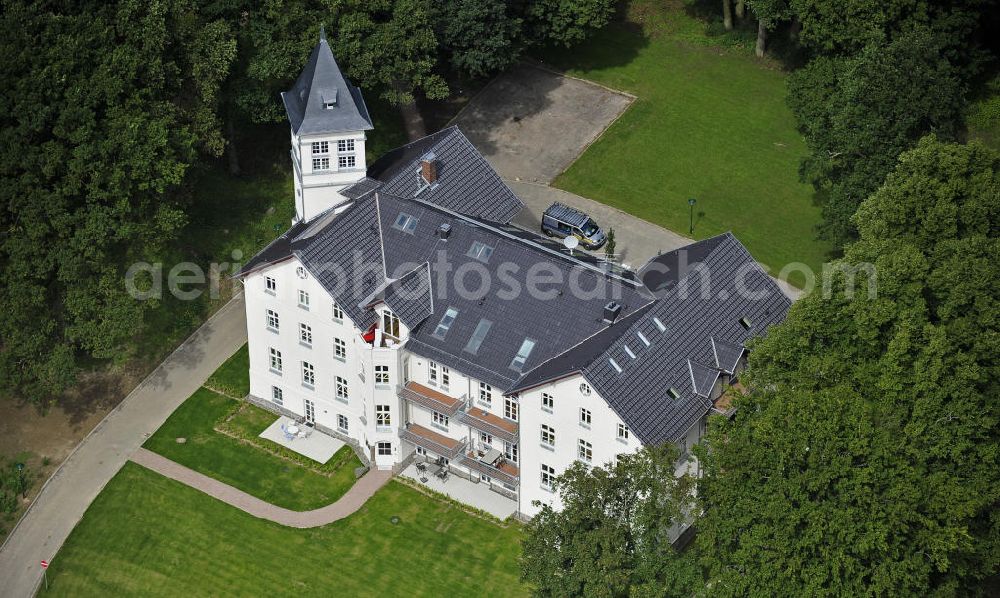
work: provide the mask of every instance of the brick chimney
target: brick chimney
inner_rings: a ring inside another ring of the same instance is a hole
[[[421,176],[428,185],[435,183],[437,179],[436,163],[433,158],[425,158],[420,161],[421,172]]]

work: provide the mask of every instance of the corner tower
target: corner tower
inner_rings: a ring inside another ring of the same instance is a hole
[[[326,39],[325,32],[321,26],[319,42],[314,48],[304,69],[291,90],[281,93],[291,128],[291,154],[294,170],[296,221],[307,221],[348,199],[339,194],[340,190],[364,177],[366,169],[365,156],[366,131],[373,129],[370,116],[360,91],[345,78],[339,68]]]

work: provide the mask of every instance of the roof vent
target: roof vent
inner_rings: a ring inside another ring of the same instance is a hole
[[[436,162],[432,154],[421,159],[420,166],[420,175],[426,184],[431,185],[435,183],[438,177],[437,173]]]
[[[437,231],[437,235],[442,239],[446,239],[450,236],[452,229],[451,225],[448,223],[443,223],[439,225]]]
[[[674,387],[670,387],[667,392],[671,399],[675,400],[679,399],[680,395],[679,391]]]
[[[610,301],[604,306],[603,315],[603,321],[608,324],[612,324],[621,313],[622,307],[620,304],[614,301]]]
[[[749,330],[751,327],[751,322],[748,317],[745,317],[745,316],[740,319],[740,323],[745,329]]]
[[[324,94],[323,99],[323,105],[324,109],[334,109],[337,105],[337,90],[335,89],[328,95]]]

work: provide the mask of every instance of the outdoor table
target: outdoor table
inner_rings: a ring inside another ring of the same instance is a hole
[[[501,456],[501,452],[497,449],[490,449],[480,460],[491,465],[493,465]]]

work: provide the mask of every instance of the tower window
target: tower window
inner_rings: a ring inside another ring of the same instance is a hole
[[[318,142],[312,142],[311,146],[313,155],[323,155],[329,153],[329,141],[320,141]]]
[[[337,141],[337,145],[338,153],[351,152],[355,151],[355,139],[342,139]]]
[[[330,161],[328,157],[323,157],[321,158],[312,158],[313,171],[324,171],[330,169]]]
[[[338,157],[338,168],[354,168],[356,165],[356,157],[353,155],[343,155]]]

